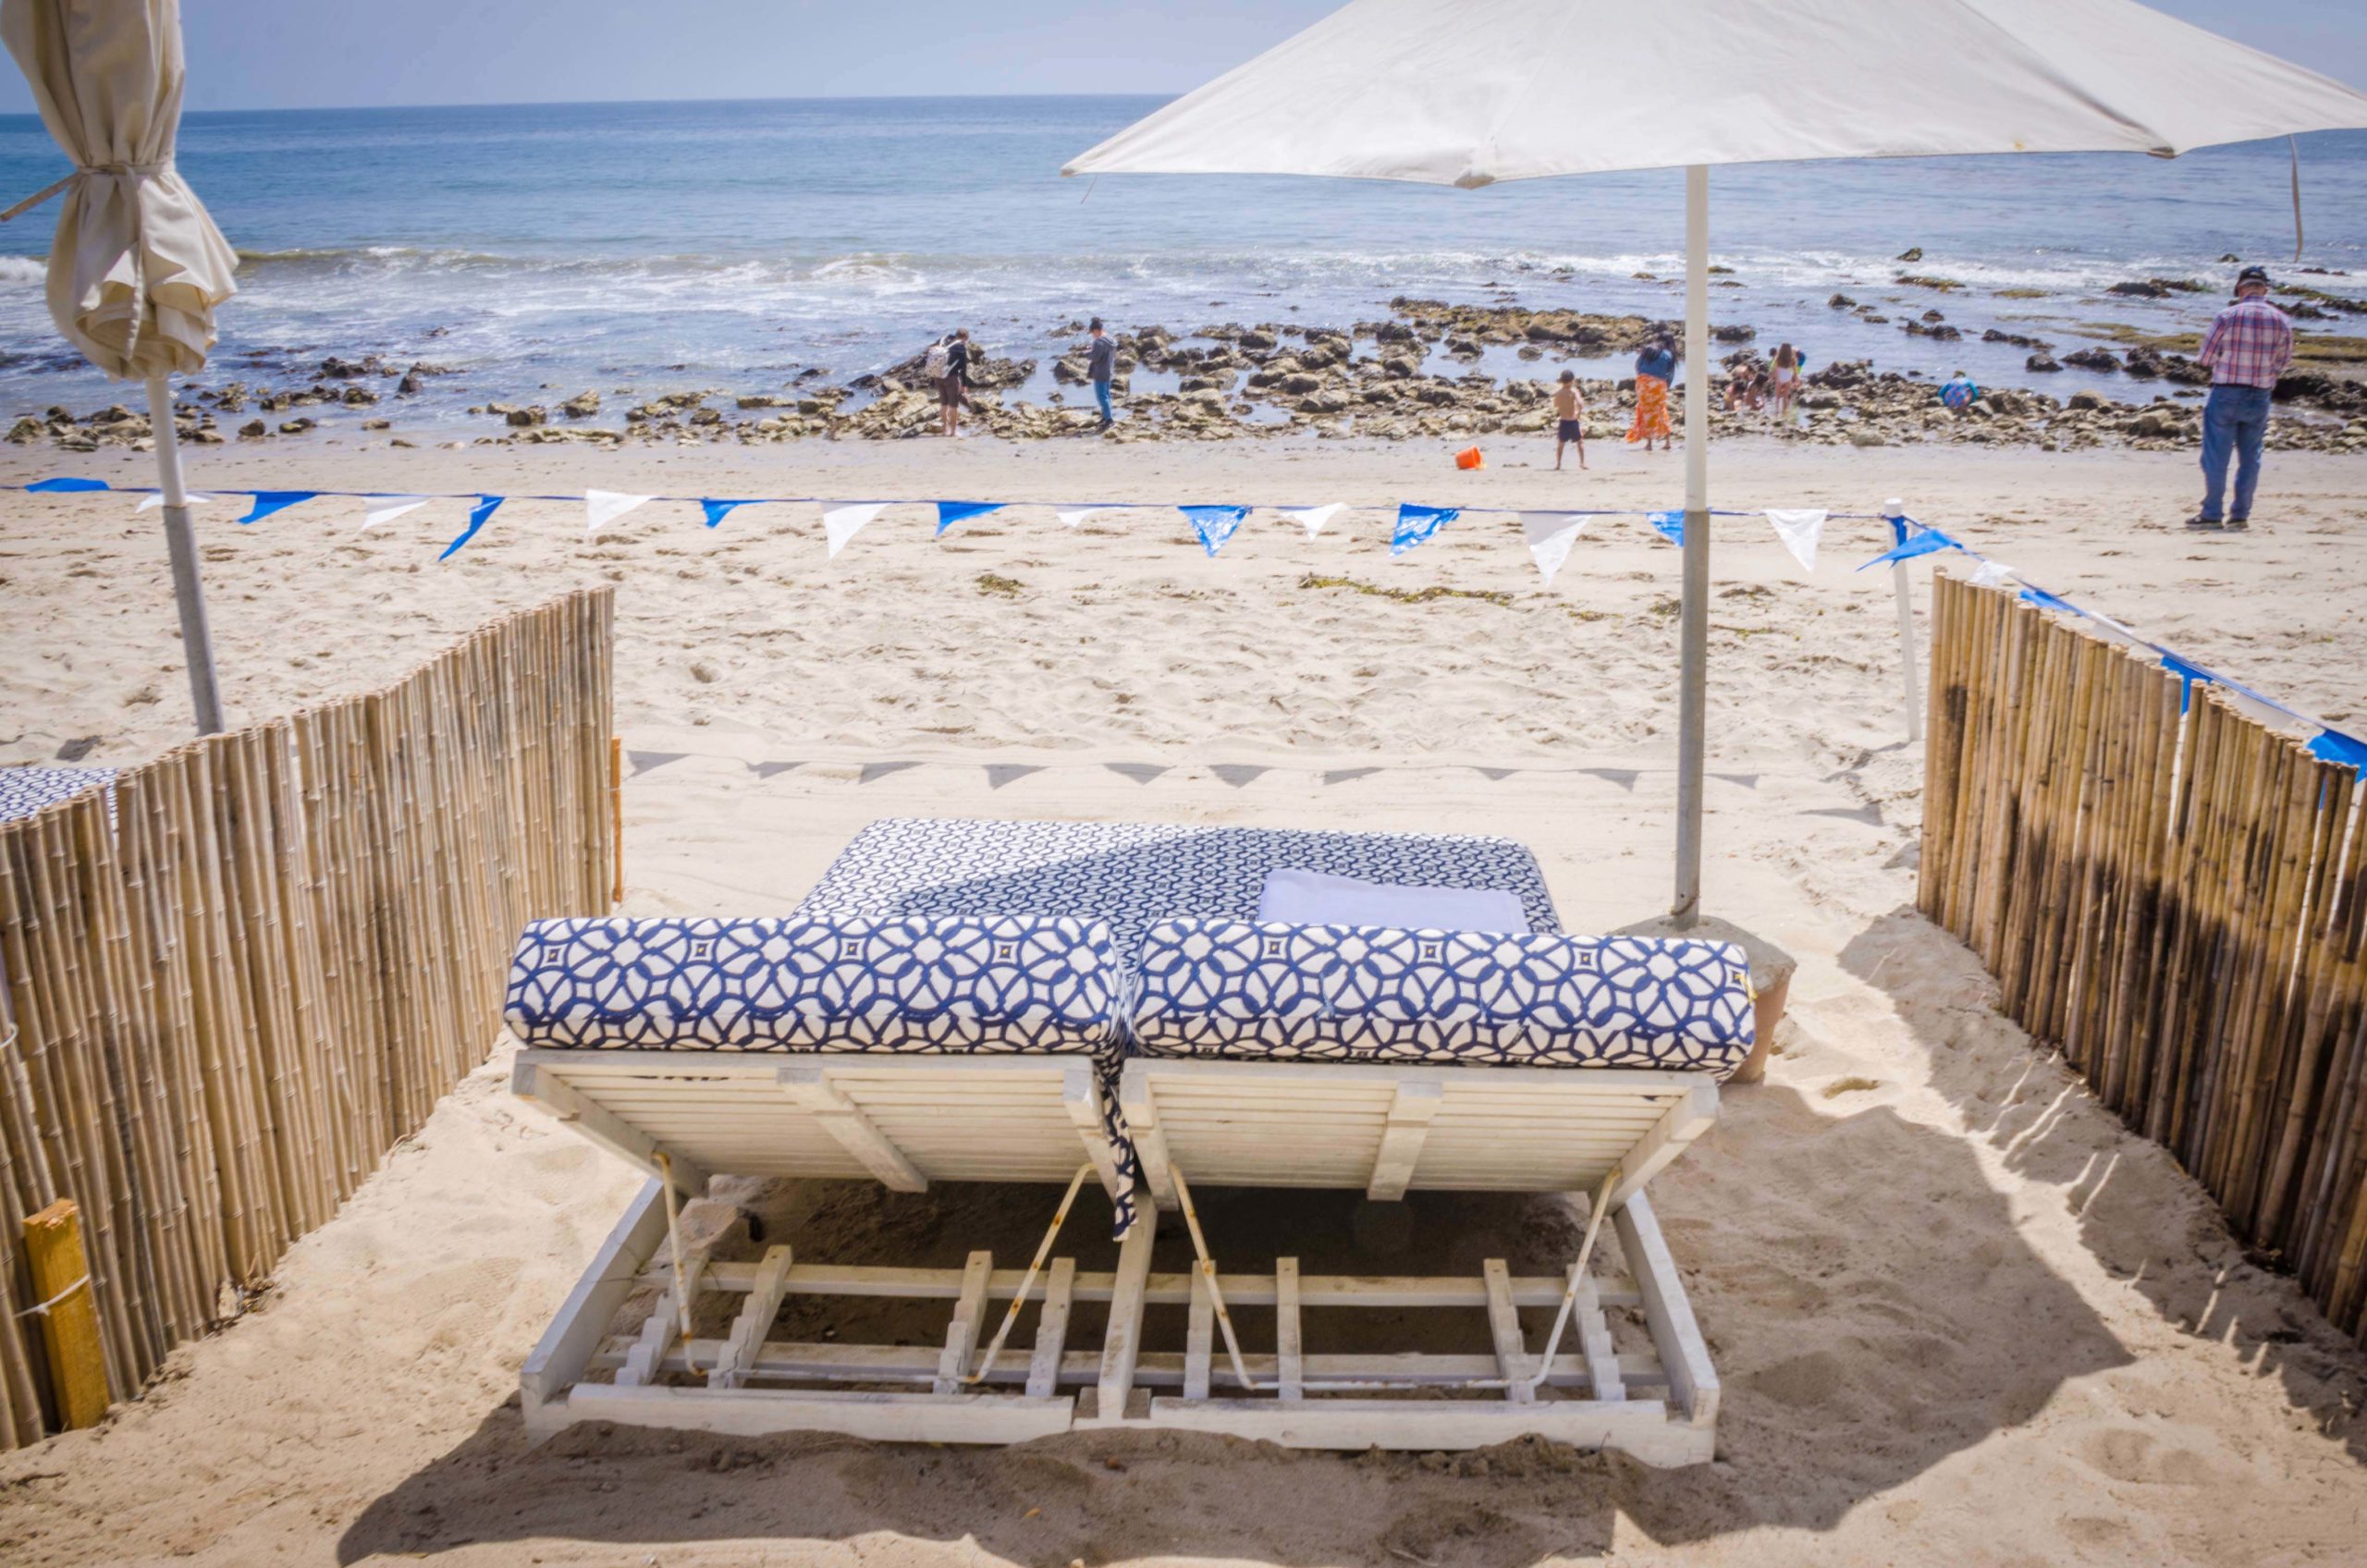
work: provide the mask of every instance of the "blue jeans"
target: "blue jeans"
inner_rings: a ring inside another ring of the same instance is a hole
[[[2252,508],[2272,400],[2271,389],[2226,384],[2214,386],[2203,410],[2201,461],[2205,482],[2205,496],[2201,515],[2207,520],[2221,521],[2230,455],[2237,462],[2232,510],[2227,516],[2248,521]]]
[[[1105,380],[1097,380],[1092,384],[1102,420],[1106,423],[1114,422],[1114,415],[1111,394],[1111,382]]]

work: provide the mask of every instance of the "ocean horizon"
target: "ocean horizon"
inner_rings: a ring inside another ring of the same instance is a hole
[[[179,163],[242,257],[211,376],[286,372],[331,355],[448,364],[411,417],[452,422],[488,399],[717,388],[751,393],[821,377],[839,384],[899,362],[941,332],[965,325],[996,354],[1046,362],[1085,315],[1184,334],[1221,322],[1341,327],[1384,318],[1396,296],[1671,318],[1682,312],[1683,176],[1675,169],[1458,189],[1276,178],[1060,178],[1061,164],[1167,100],[1075,95],[629,102],[197,113],[184,120]],[[2225,295],[2233,253],[2344,300],[2367,298],[2367,132],[2300,138],[2309,274],[2295,273],[2288,153],[2284,141],[2205,150],[2175,161],[2081,154],[1748,165],[1712,172],[1713,319],[1755,327],[1761,349],[1793,339],[1818,363],[1870,359],[1878,369],[2028,386],[2023,348],[1980,341],[1987,329],[2075,349],[2196,331]],[[54,208],[0,227],[0,415],[101,405],[122,394],[64,346],[47,322],[42,279]],[[0,116],[0,193],[30,193],[65,166],[35,116]],[[2205,286],[2156,300],[2113,295],[2112,285],[2159,277]],[[1939,343],[1900,329],[1932,308],[1965,336]],[[1828,307],[1837,291],[1894,316],[1878,325]],[[2115,380],[2075,370],[2042,381],[2058,395]],[[1903,274],[1948,280],[1945,291],[1899,284]],[[2316,330],[2349,331],[2338,307]]]

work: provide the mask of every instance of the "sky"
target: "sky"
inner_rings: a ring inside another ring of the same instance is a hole
[[[1333,10],[1340,0],[183,0],[191,111],[499,103],[889,95],[1183,92]],[[2359,0],[2152,0],[2158,9],[2367,88],[2367,10]],[[14,70],[0,70],[0,115],[31,112],[27,86]],[[1637,8],[1635,25],[1650,25],[1650,5]]]

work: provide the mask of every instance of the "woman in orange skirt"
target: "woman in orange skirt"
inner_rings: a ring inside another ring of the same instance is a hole
[[[1675,366],[1674,346],[1665,336],[1650,344],[1638,357],[1636,365],[1637,407],[1634,420],[1626,438],[1630,445],[1641,440],[1649,451],[1654,439],[1662,440],[1664,449],[1673,449],[1673,433],[1669,411],[1669,394]]]

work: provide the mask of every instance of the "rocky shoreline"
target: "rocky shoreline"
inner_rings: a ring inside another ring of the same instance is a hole
[[[1182,334],[1157,325],[1117,336],[1122,423],[1103,434],[1085,388],[1083,323],[1052,327],[1042,358],[987,357],[977,371],[969,425],[1012,441],[1089,436],[1110,441],[1253,439],[1289,435],[1398,440],[1541,435],[1551,427],[1551,393],[1562,364],[1622,361],[1662,333],[1682,339],[1674,321],[1398,298],[1386,318],[1342,327],[1223,322]],[[2208,374],[2168,338],[2054,355],[2052,343],[1990,327],[1981,339],[2028,352],[2027,373],[2040,378],[2071,365],[2126,380],[2140,396],[2125,400],[2085,390],[2065,398],[2025,387],[1993,389],[1960,412],[1942,406],[1932,381],[1851,360],[1810,368],[1794,423],[1780,425],[1760,411],[1716,410],[1713,433],[1858,447],[1942,442],[2078,449],[2114,446],[2157,450],[2195,445]],[[491,425],[473,444],[685,444],[922,438],[937,432],[937,398],[916,359],[837,385],[814,367],[770,391],[683,390],[628,402],[630,389],[531,403],[487,401],[468,410]],[[337,357],[276,367],[252,354],[245,381],[227,363],[180,392],[178,432],[187,443],[269,442],[354,428],[411,447],[393,417],[454,366]],[[2280,386],[2271,444],[2287,449],[2367,451],[2367,385],[2303,362]],[[152,445],[146,413],[118,405],[80,416],[62,407],[15,420],[6,440],[71,451]],[[1634,403],[1632,377],[1582,374],[1589,439],[1624,435]],[[1730,367],[1764,359],[1752,326],[1726,323],[1715,328],[1721,388]],[[1949,340],[1964,336],[1937,305],[1898,322],[1903,334]],[[2287,308],[2320,320],[2367,307],[2302,288]],[[2204,287],[2167,278],[2116,285],[2115,291],[2152,296]],[[1831,308],[1886,325],[1893,314],[1836,293]],[[1959,285],[1910,273],[1896,281],[1944,300]],[[1488,374],[1481,361],[1507,355],[1537,374]],[[453,446],[451,423],[442,420],[413,434]],[[2360,339],[2308,339],[2343,352]],[[1021,395],[1044,384],[1051,385],[1041,402]]]

